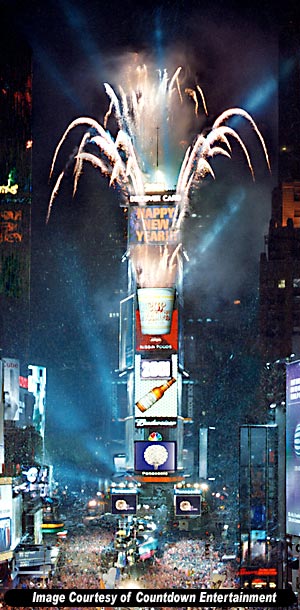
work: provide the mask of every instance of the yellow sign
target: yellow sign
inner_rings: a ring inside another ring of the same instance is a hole
[[[11,186],[7,184],[8,185],[1,185],[0,188],[0,193],[3,194],[9,194],[16,195],[18,190],[18,184],[11,185]]]

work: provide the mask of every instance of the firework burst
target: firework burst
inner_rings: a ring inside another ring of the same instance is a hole
[[[103,84],[109,100],[109,107],[102,124],[90,117],[79,117],[69,124],[57,146],[53,158],[50,173],[52,179],[60,150],[72,130],[79,127],[86,127],[86,131],[82,137],[75,157],[73,194],[75,194],[84,163],[90,163],[109,179],[109,185],[119,187],[127,200],[131,194],[144,195],[149,180],[150,170],[158,167],[159,146],[163,146],[163,135],[158,143],[158,133],[172,130],[172,109],[174,104],[183,104],[183,98],[180,83],[181,66],[179,66],[170,79],[167,71],[159,72],[154,82],[149,77],[147,68],[144,64],[131,73],[127,92],[120,86],[118,93],[107,83]],[[206,135],[200,133],[186,151],[178,171],[176,191],[181,197],[176,206],[173,225],[179,227],[189,208],[189,200],[192,187],[202,182],[208,175],[215,176],[211,162],[213,158],[219,156],[232,157],[231,139],[237,142],[243,153],[253,181],[254,171],[249,152],[237,130],[226,124],[229,119],[237,116],[246,120],[254,131],[262,148],[268,169],[270,170],[269,158],[263,137],[252,117],[242,108],[230,108],[222,113],[215,121]],[[185,93],[193,102],[195,115],[199,114],[199,101],[205,114],[209,114],[202,89],[198,85],[194,88],[185,88]],[[48,207],[47,222],[55,199],[60,189],[65,170],[61,170],[52,191]],[[108,123],[113,120],[117,124],[117,133],[114,139],[108,128]],[[153,134],[157,133],[156,142]]]

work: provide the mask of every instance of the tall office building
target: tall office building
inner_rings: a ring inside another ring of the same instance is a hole
[[[299,180],[300,172],[300,91],[299,87],[300,65],[300,55],[299,40],[300,28],[299,17],[295,14],[289,14],[288,10],[283,17],[279,34],[279,82],[278,97],[279,105],[278,112],[279,123],[278,127],[279,137],[279,154],[278,173],[280,182]]]
[[[299,91],[300,55],[299,34],[300,28],[299,19],[289,14],[282,25],[279,38],[279,87],[278,91],[279,109],[279,126],[278,187],[273,191],[271,217],[269,231],[265,241],[266,248],[260,259],[260,329],[262,352],[266,362],[288,357],[291,353],[300,354],[300,141],[299,137],[300,115],[300,95]]]
[[[273,360],[287,357],[294,353],[299,356],[300,350],[300,181],[283,182],[273,193],[272,208],[272,213],[267,240],[267,251],[261,254],[260,267],[260,329],[262,352],[266,360]]]
[[[265,240],[265,252],[261,254],[260,263],[260,339],[261,355],[265,366],[261,371],[261,390],[265,404],[274,408],[275,420],[278,432],[278,471],[277,475],[278,487],[278,529],[277,533],[279,542],[278,552],[281,557],[277,565],[284,564],[284,570],[278,570],[278,581],[281,586],[285,580],[293,580],[287,568],[287,562],[283,562],[287,550],[284,543],[286,530],[285,520],[286,508],[286,462],[288,449],[286,431],[286,372],[285,361],[293,354],[296,358],[300,358],[300,146],[299,131],[300,119],[299,74],[300,68],[299,19],[286,15],[285,22],[282,26],[279,42],[279,129],[278,186],[273,192],[272,199],[271,217],[268,234]],[[249,537],[250,527],[248,523],[248,533]]]
[[[20,33],[15,31],[8,15],[3,11],[2,31],[0,45],[0,135],[1,139],[0,158],[0,347],[2,356],[16,357],[25,362],[28,355],[29,337],[30,271],[30,215],[31,191],[31,52],[28,46],[20,37]]]

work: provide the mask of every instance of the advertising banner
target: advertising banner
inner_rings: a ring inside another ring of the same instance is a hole
[[[135,423],[136,427],[151,426],[176,426],[177,422],[177,405],[178,399],[177,376],[177,356],[172,354],[170,376],[166,377],[160,375],[165,372],[170,365],[170,361],[161,361],[161,366],[157,363],[160,361],[148,361],[148,365],[138,354],[135,359],[135,387],[134,391],[135,409]],[[158,378],[154,376],[155,371],[159,373]]]
[[[6,551],[10,549],[11,541],[11,535],[12,509],[12,486],[8,484],[4,484],[0,486],[0,552]]]
[[[286,532],[290,535],[300,536],[300,362],[294,362],[286,366],[286,373]]]
[[[41,366],[33,365],[29,365],[28,386],[28,391],[34,394],[35,401],[33,413],[33,424],[37,431],[44,437],[45,425],[45,417],[46,395],[46,368]]]
[[[0,518],[0,552],[7,551],[10,549],[11,541],[11,519],[9,518]]]
[[[153,475],[153,477],[163,474],[166,475],[176,471],[176,442],[174,441],[157,442],[147,441],[134,441],[135,457],[135,471],[140,472],[144,475]]]
[[[19,390],[19,383],[20,367],[19,360],[11,358],[3,358],[3,384],[4,406],[4,420],[17,421],[19,418],[19,403],[20,399]]]
[[[136,352],[139,352],[147,354],[162,353],[160,354],[174,353],[178,351],[178,312],[175,308],[172,314],[170,331],[163,334],[155,334],[154,330],[152,334],[143,334],[141,324],[140,311],[136,311]]]

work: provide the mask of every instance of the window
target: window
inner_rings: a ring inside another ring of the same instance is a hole
[[[286,280],[284,279],[279,279],[278,282],[278,288],[282,289],[286,287]]]
[[[300,278],[294,278],[293,281],[293,288],[300,288]]]
[[[296,191],[295,189],[294,194],[294,199],[295,203],[296,201],[300,201],[300,191]]]

